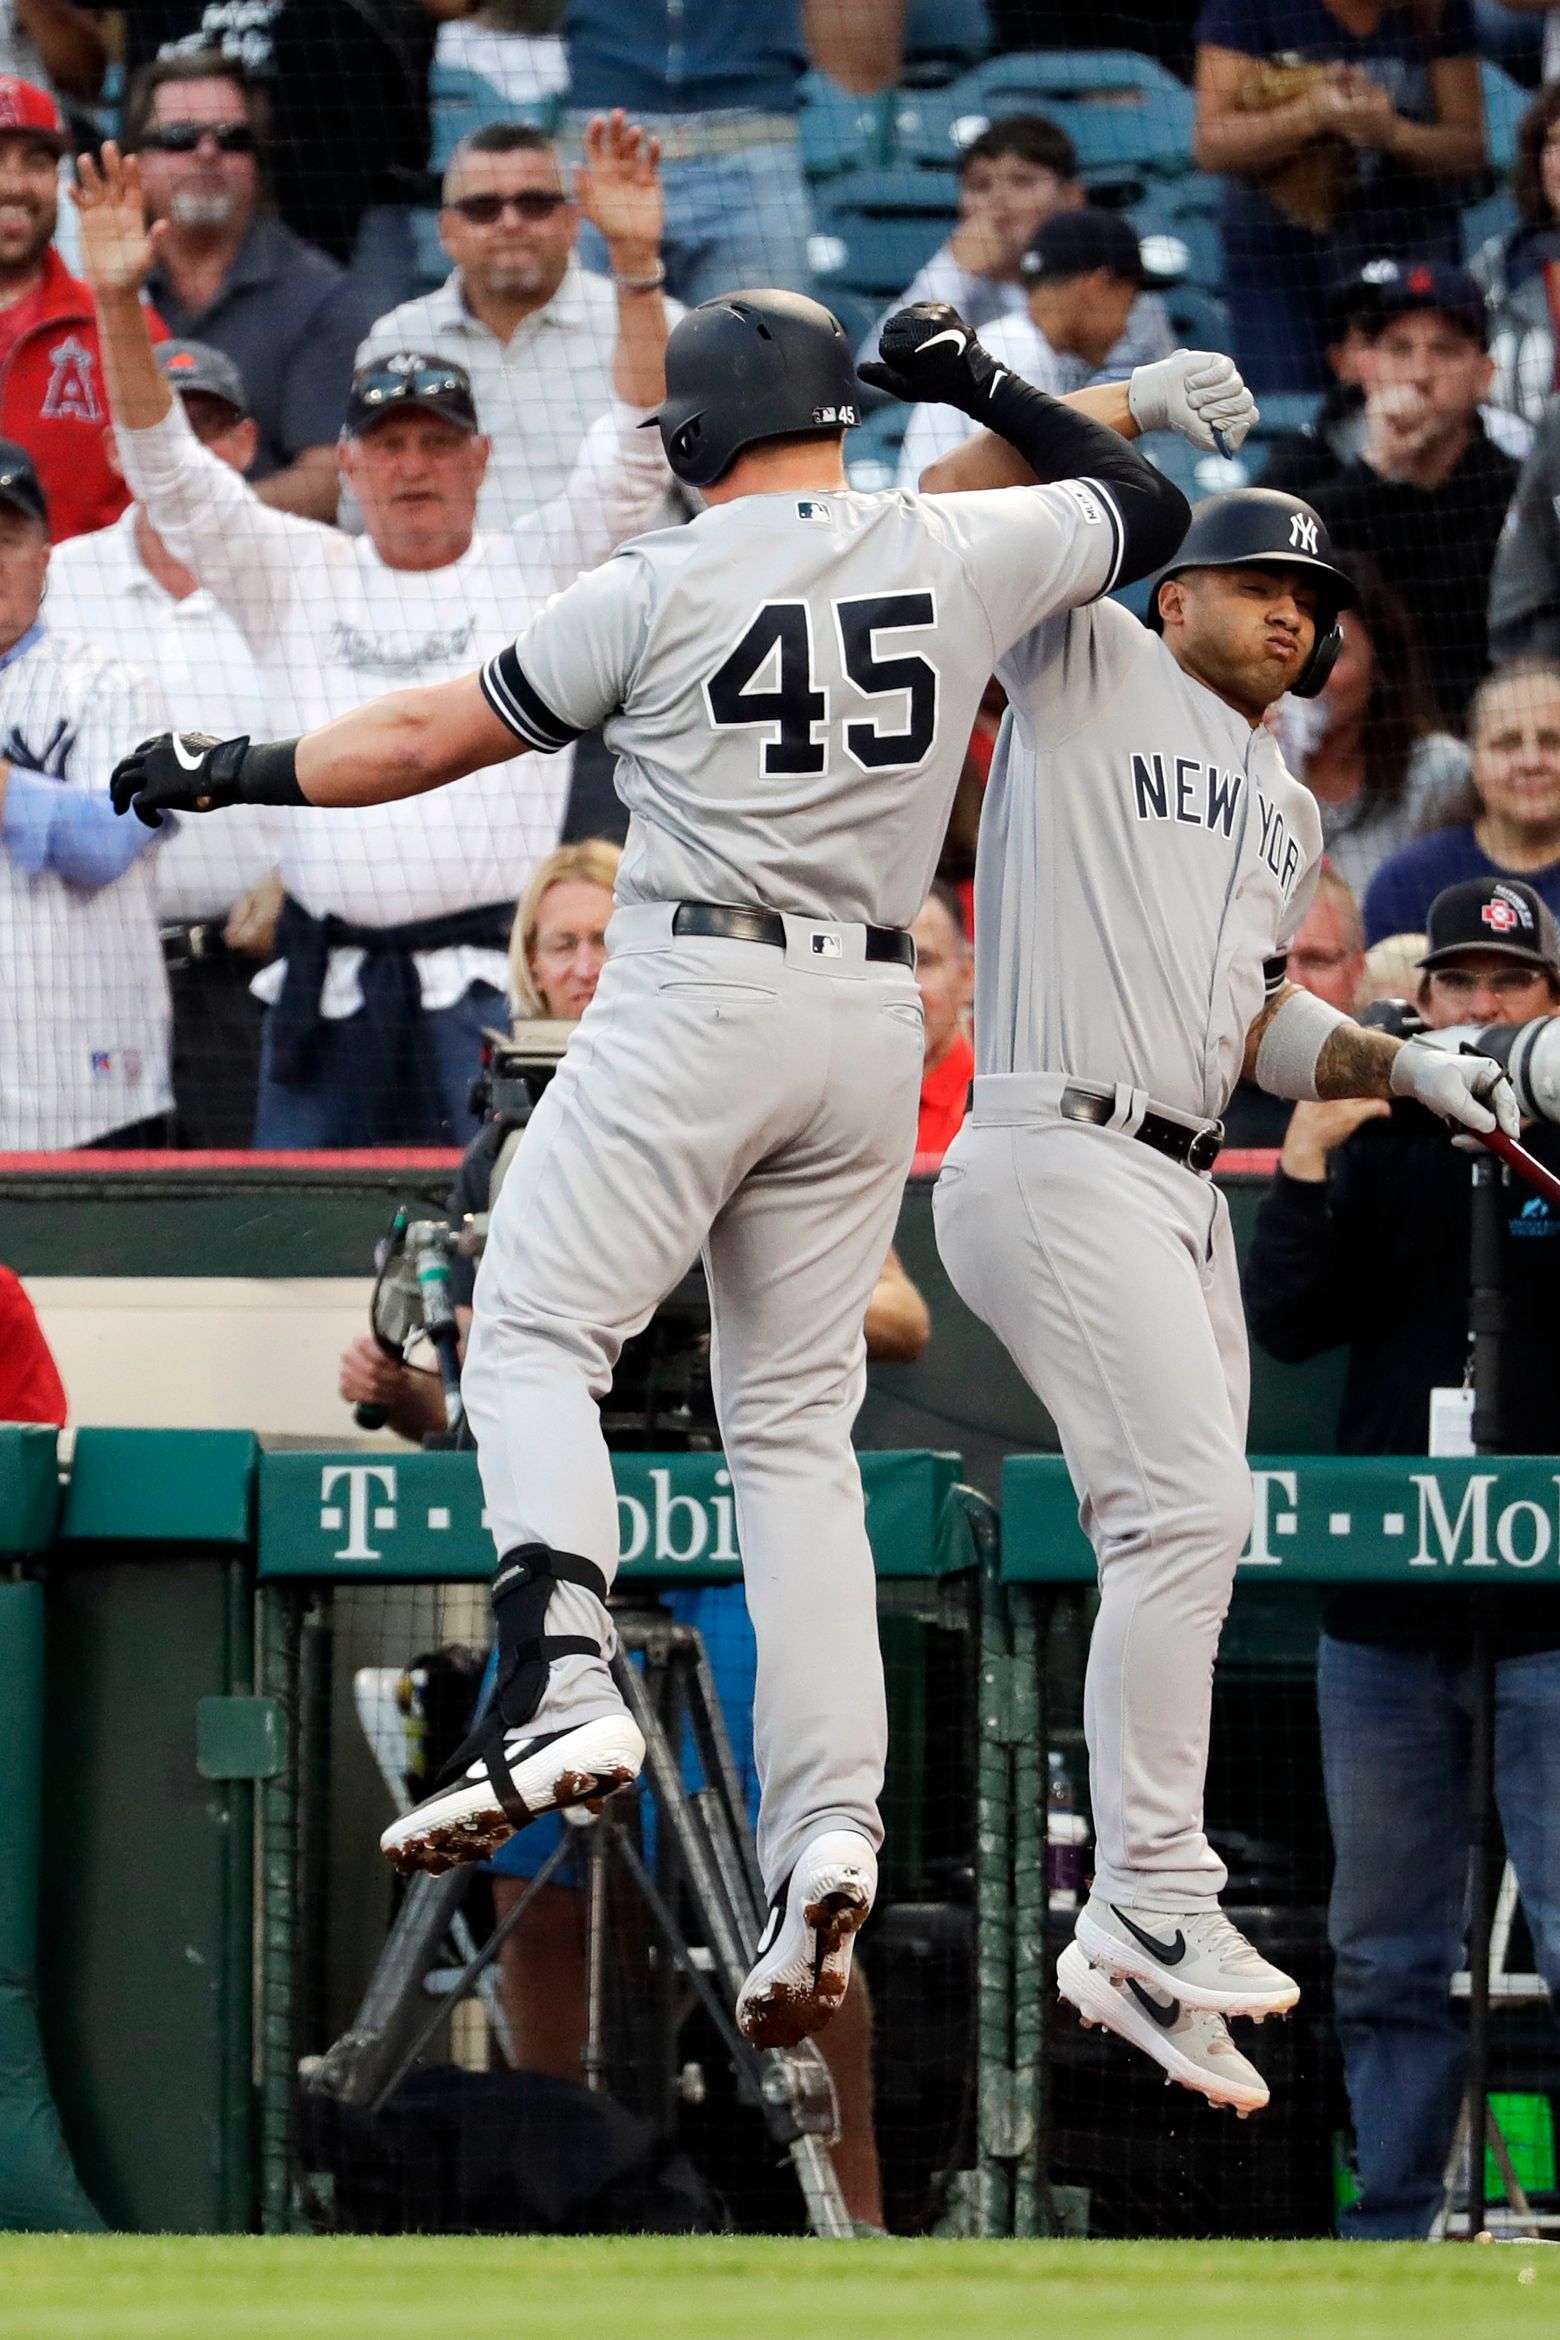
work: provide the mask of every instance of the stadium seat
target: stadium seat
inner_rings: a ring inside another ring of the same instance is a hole
[[[859,427],[849,434],[846,441],[846,472],[852,487],[865,490],[892,486],[900,451],[911,409],[895,400],[870,413]]]
[[[1233,354],[1228,310],[1223,300],[1189,282],[1155,287],[1165,302],[1177,346]]]
[[[1220,292],[1223,281],[1223,248],[1217,219],[1218,181],[1202,174],[1192,173],[1170,179],[1155,175],[1144,178],[1141,197],[1126,206],[1128,216],[1142,239],[1160,238],[1184,248],[1184,256],[1172,267],[1172,252],[1147,255],[1155,274],[1174,274],[1206,292]]]
[[[1492,168],[1503,177],[1509,174],[1515,161],[1517,128],[1534,101],[1532,93],[1524,89],[1498,66],[1485,62],[1480,67],[1484,104],[1489,161]]]
[[[944,90],[914,93],[919,103],[901,109],[899,147],[904,158],[925,162],[944,162],[997,116],[1036,110],[1047,114],[1074,139],[1085,172],[1109,166],[1147,167],[1164,173],[1189,169],[1194,108],[1190,91],[1156,61],[1126,50],[1072,51],[1016,52],[987,60]]]
[[[460,138],[495,121],[524,122],[549,131],[557,125],[562,101],[556,96],[528,106],[516,105],[488,80],[464,67],[433,67],[429,87],[432,130],[429,167],[436,173],[442,171]]]
[[[989,56],[996,40],[986,0],[909,0],[904,39],[904,79],[913,84],[934,83]]]
[[[811,259],[821,298],[828,301],[834,286],[882,302],[901,292],[949,232],[956,216],[957,189],[953,174],[901,168],[852,174],[820,190],[818,232],[811,241]]]
[[[863,98],[844,91],[816,70],[804,76],[801,86],[802,103],[798,121],[800,151],[806,176],[815,182],[845,172],[882,166],[892,161],[895,142],[895,92],[886,92]]]

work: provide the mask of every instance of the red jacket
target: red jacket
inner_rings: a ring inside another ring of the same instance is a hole
[[[55,1364],[28,1296],[13,1272],[0,1266],[0,1421],[63,1424],[66,1418],[66,1399]]]
[[[124,484],[110,468],[103,443],[110,416],[92,301],[87,285],[73,276],[52,244],[45,252],[41,285],[18,306],[25,312],[13,342],[6,331],[6,313],[0,310],[0,345],[9,347],[0,364],[0,435],[19,443],[32,456],[47,501],[53,542],[105,527],[122,513],[130,500]],[[150,318],[154,340],[167,339],[167,328],[154,312]]]

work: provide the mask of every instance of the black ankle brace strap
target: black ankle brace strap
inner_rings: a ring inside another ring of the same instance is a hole
[[[595,1636],[548,1635],[544,1629],[548,1605],[558,1584],[573,1584],[605,1603],[609,1587],[602,1568],[580,1556],[558,1552],[542,1543],[529,1543],[503,1554],[490,1594],[497,1634],[498,1664],[493,1694],[484,1714],[444,1767],[440,1783],[457,1778],[475,1759],[482,1758],[501,1805],[518,1826],[526,1815],[513,1794],[501,1758],[504,1732],[524,1725],[535,1713],[545,1690],[549,1663],[569,1655],[601,1657],[606,1654]]]

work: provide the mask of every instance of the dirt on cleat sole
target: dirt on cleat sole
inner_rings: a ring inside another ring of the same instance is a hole
[[[399,1875],[408,1876],[420,1873],[440,1875],[457,1866],[475,1864],[499,1849],[517,1833],[517,1827],[501,1809],[488,1814],[476,1814],[437,1823],[387,1850],[386,1857]],[[606,1773],[565,1773],[559,1777],[552,1800],[531,1818],[583,1805],[585,1809],[598,1815],[610,1796],[633,1783],[638,1774],[625,1768]]]

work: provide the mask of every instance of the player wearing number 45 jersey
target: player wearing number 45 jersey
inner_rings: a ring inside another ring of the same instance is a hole
[[[1053,1416],[1099,1564],[1100,1594],[1084,1698],[1098,1860],[1091,1895],[1057,1970],[1063,1995],[1215,2101],[1249,2111],[1267,2102],[1266,2083],[1231,2043],[1225,2017],[1284,2012],[1299,1993],[1221,1914],[1225,1872],[1203,1830],[1214,1652],[1251,1517],[1245,1450],[1248,1358],[1226,1205],[1209,1182],[1225,1102],[1242,1072],[1283,1098],[1414,1095],[1454,1124],[1515,1132],[1515,1102],[1497,1065],[1369,1031],[1285,980],[1286,953],[1315,889],[1322,847],[1315,801],[1287,772],[1262,717],[1279,696],[1320,691],[1341,647],[1337,613],[1354,598],[1314,511],[1295,499],[1257,488],[1211,499],[1152,588],[1148,627],[1111,602],[1049,615],[998,662],[1009,700],[983,811],[977,863],[977,1065],[972,1110],[947,1157],[935,1198],[938,1246],[958,1291],[1001,1338]],[[1009,450],[987,437],[937,465],[929,480],[961,487],[1025,476]],[[902,394],[947,398],[908,366]],[[991,365],[975,344],[962,363]]]
[[[992,665],[1053,612],[1087,602],[1171,555],[1187,520],[1184,499],[1105,426],[1007,376],[979,388],[970,410],[1020,444],[1041,487],[938,499],[848,491],[841,453],[858,394],[845,336],[829,312],[789,294],[758,291],[704,304],[675,328],[659,425],[671,465],[711,506],[689,526],[640,538],[561,594],[478,677],[382,700],[285,746],[203,743],[150,743],[116,778],[116,801],[148,812],[257,798],[343,807],[426,791],[525,747],[546,754],[603,722],[631,817],[602,981],[501,1194],[475,1294],[465,1386],[499,1558],[493,1596],[500,1656],[497,1699],[436,1794],[386,1833],[385,1851],[404,1870],[478,1858],[540,1812],[598,1798],[637,1773],[643,1749],[608,1671],[618,1514],[597,1408],[620,1348],[703,1249],[713,1298],[715,1385],[758,1651],[754,1738],[763,1793],[758,1847],[773,1914],[738,2009],[750,2039],[781,2046],[819,2028],[845,1994],[852,1935],[874,1892],[885,1725],[872,1567],[850,1429],[864,1389],[862,1323],[914,1146],[923,1040],[908,928],[928,889],[974,712]],[[1164,361],[1131,391],[1103,393],[1127,426],[1130,398],[1199,431],[1185,381],[1203,362]],[[912,346],[942,321],[911,316],[902,331]]]

